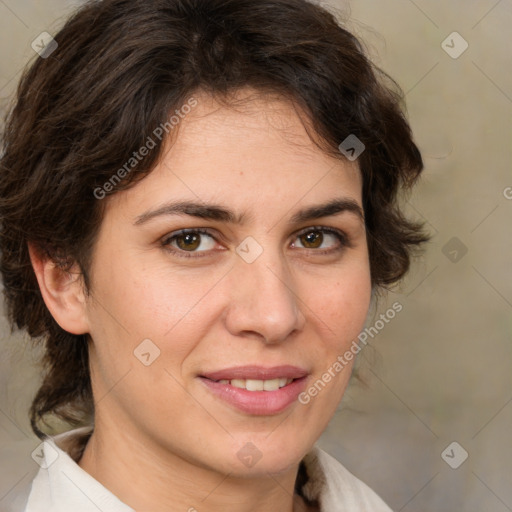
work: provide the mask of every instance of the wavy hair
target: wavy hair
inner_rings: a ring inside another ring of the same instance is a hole
[[[413,250],[428,238],[421,226],[405,218],[398,204],[399,194],[414,185],[424,166],[404,113],[403,94],[395,82],[370,62],[361,43],[326,9],[306,0],[103,0],[86,2],[54,37],[59,46],[51,54],[38,57],[24,72],[1,139],[0,164],[0,266],[8,315],[13,327],[25,329],[36,342],[44,343],[44,380],[30,408],[32,430],[42,438],[46,414],[52,414],[74,426],[89,421],[94,412],[88,361],[88,335],[74,335],[61,329],[46,308],[29,257],[28,242],[65,268],[78,262],[87,288],[91,254],[101,221],[104,203],[93,192],[107,182],[159,126],[196,91],[206,91],[230,103],[230,94],[247,85],[261,92],[281,94],[307,115],[313,130],[309,137],[327,153],[341,159],[346,158],[337,147],[350,135],[355,135],[366,146],[358,161],[363,181],[363,200],[373,289],[393,285],[408,271]],[[107,195],[131,186],[152,171],[161,153],[162,141],[157,144]]]

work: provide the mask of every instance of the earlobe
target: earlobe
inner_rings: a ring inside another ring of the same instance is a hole
[[[75,262],[70,269],[64,269],[48,256],[37,249],[34,245],[29,243],[28,247],[30,258],[39,286],[43,299],[52,316],[62,329],[73,334],[84,334],[90,331],[87,318],[86,300],[81,269]]]

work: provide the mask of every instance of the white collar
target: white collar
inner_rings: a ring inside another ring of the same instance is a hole
[[[25,512],[92,512],[135,512],[78,465],[67,452],[71,441],[78,436],[88,435],[92,431],[92,427],[82,427],[59,435],[47,438],[41,445],[41,452],[35,452],[41,466],[37,475],[33,482]],[[316,446],[303,459],[308,475],[308,480],[302,488],[303,495],[311,500],[318,500],[321,512],[336,512],[340,510],[351,512],[363,510],[370,512],[392,512],[385,503],[370,489],[347,470],[335,459]]]

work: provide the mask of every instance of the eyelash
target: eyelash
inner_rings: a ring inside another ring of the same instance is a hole
[[[216,238],[209,230],[202,228],[187,228],[173,233],[163,238],[161,244],[165,250],[179,257],[190,258],[198,258],[208,256],[211,251],[186,251],[174,248],[170,246],[171,242],[181,236],[188,234],[203,234],[208,236],[217,242]],[[295,239],[310,232],[316,231],[335,236],[339,242],[339,246],[331,249],[313,249],[303,248],[307,251],[312,251],[317,255],[326,255],[341,251],[352,246],[349,237],[342,231],[332,228],[321,226],[312,226],[302,230],[295,235]]]

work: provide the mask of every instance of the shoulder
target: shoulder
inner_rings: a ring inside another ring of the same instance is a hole
[[[377,494],[364,483],[347,470],[339,461],[321,449],[315,446],[303,459],[309,478],[302,488],[303,496],[312,501],[317,500],[320,504],[322,512],[335,512],[341,509],[347,512],[358,512],[362,510],[369,512],[393,512]]]
[[[131,508],[125,505],[114,495],[80,467],[77,462],[82,439],[90,435],[91,430],[88,426],[70,431],[60,435],[46,438],[41,444],[40,463],[40,468],[32,483],[25,508],[17,510],[16,512],[62,512],[72,510],[76,512],[88,512],[92,509],[98,509],[107,512],[134,512]]]

